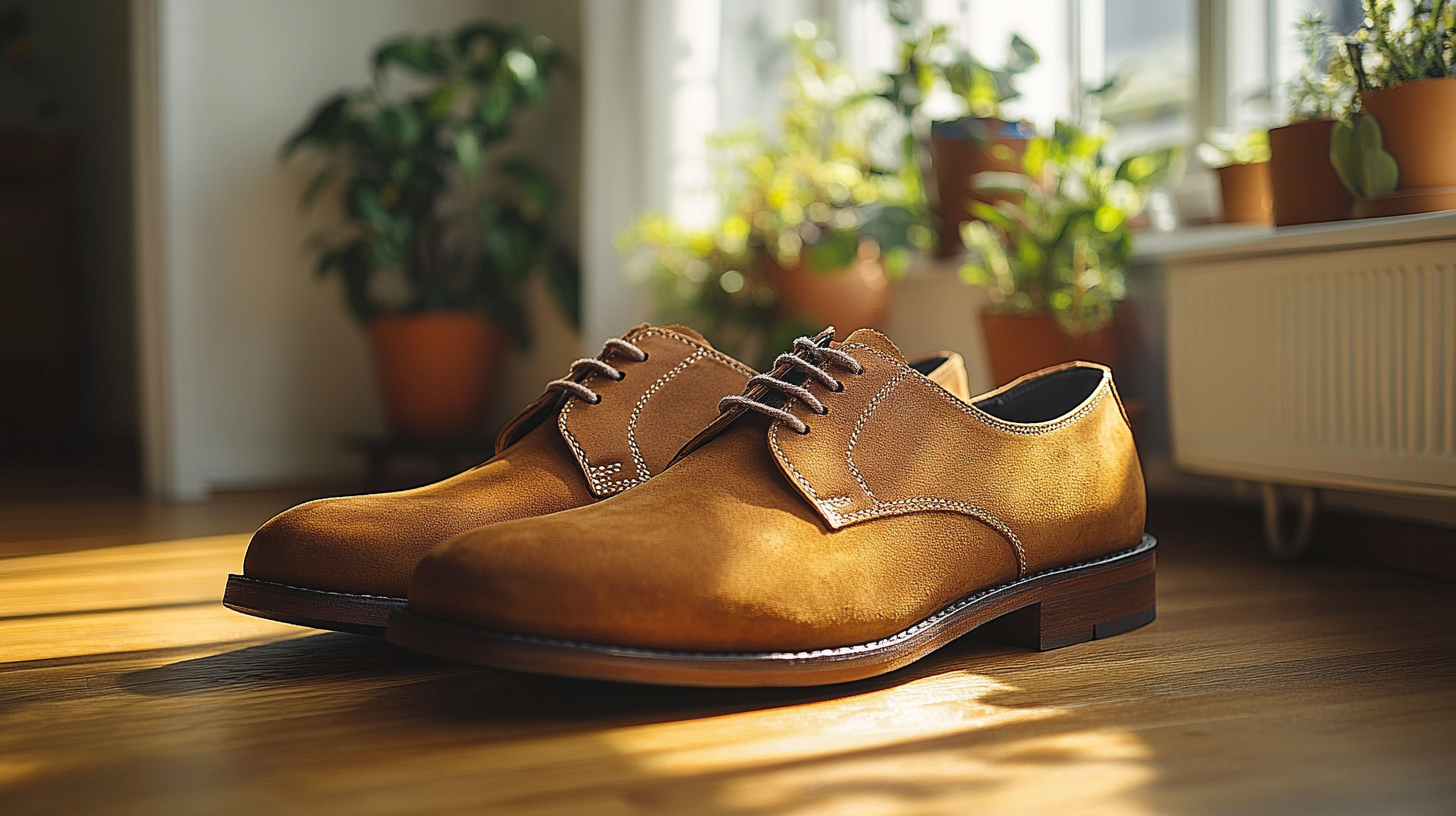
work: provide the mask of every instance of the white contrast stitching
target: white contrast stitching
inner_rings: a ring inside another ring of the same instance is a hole
[[[592,466],[586,453],[567,426],[567,419],[578,397],[568,396],[558,417],[558,428],[572,449],[588,480],[594,494],[599,496],[621,492],[644,482],[649,478],[640,475],[622,479],[598,478],[598,471],[609,469],[614,465]],[[658,336],[677,341],[694,349],[693,355],[715,360],[750,377],[755,373],[752,369],[714,349],[710,349],[678,334],[657,329],[649,329],[636,335],[635,339]],[[583,385],[589,384],[598,374],[594,371],[581,381]],[[629,423],[629,445],[637,455],[636,447],[632,440],[632,427]],[[622,467],[620,463],[615,463],[615,469],[609,472],[618,472]],[[635,422],[635,413],[631,422]]]
[[[846,450],[846,461],[857,482],[866,495],[878,502],[879,498],[871,490],[854,461],[853,452],[859,437],[867,423],[869,417],[890,392],[909,376],[911,371],[907,370],[896,375],[886,382],[861,412],[856,422]]]
[[[792,474],[795,480],[832,520],[840,524],[848,524],[873,518],[928,511],[944,511],[959,512],[982,521],[998,531],[1012,548],[1018,564],[1018,575],[1024,576],[1028,568],[1025,546],[1009,525],[990,512],[964,502],[932,496],[924,496],[888,501],[881,500],[869,487],[853,458],[853,451],[869,417],[895,387],[916,373],[902,362],[874,348],[861,344],[849,344],[842,349],[863,350],[881,358],[902,370],[885,383],[858,417],[846,451],[846,462],[857,483],[873,506],[850,513],[842,513],[820,497],[804,475],[789,459],[778,441],[779,421],[770,426],[770,442],[777,458]],[[940,388],[931,388],[932,392],[961,412],[995,429],[1022,435],[1040,435],[1056,431],[1075,423],[1093,410],[1108,393],[1106,374],[1095,392],[1073,413],[1053,423],[1030,425],[1005,422],[967,404]],[[834,499],[835,506],[845,504],[845,497]]]
[[[672,369],[660,377],[640,397],[629,418],[627,430],[627,438],[639,479],[647,480],[651,475],[644,458],[635,440],[635,433],[637,422],[646,403],[652,397],[668,382],[694,363],[706,357],[705,350],[697,349]]]
[[[995,417],[976,407],[962,401],[940,388],[932,389],[935,393],[958,410],[992,428],[1024,436],[1033,436],[1054,432],[1074,423],[1093,410],[1110,391],[1109,384],[1110,376],[1104,371],[1101,381],[1094,393],[1073,413],[1053,423],[1037,424],[1024,424],[1008,422]],[[860,344],[854,344],[845,348],[862,348],[890,362],[898,367],[905,367],[905,364],[876,349]]]

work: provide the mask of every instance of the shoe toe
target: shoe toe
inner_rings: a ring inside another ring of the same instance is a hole
[[[385,529],[377,509],[354,497],[312,501],[283,512],[265,524],[253,536],[245,556],[243,573],[248,577],[293,586],[337,592],[402,597],[406,587],[411,563],[397,563],[398,548],[381,539]]]

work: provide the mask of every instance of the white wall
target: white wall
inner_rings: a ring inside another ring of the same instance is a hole
[[[145,98],[139,100],[142,173],[142,205],[141,270],[148,481],[155,492],[194,498],[211,490],[349,479],[359,474],[359,460],[343,446],[348,434],[379,433],[383,422],[364,334],[347,316],[335,284],[316,281],[302,243],[328,216],[325,209],[303,218],[296,203],[306,176],[277,164],[277,147],[326,93],[367,80],[367,55],[379,41],[398,32],[446,29],[471,18],[531,17],[570,54],[577,49],[579,10],[575,3],[534,4],[496,0],[250,0],[246,3],[154,0],[135,19],[154,30],[135,33],[139,46],[155,35],[154,74],[138,71]],[[579,99],[577,80],[567,79],[551,110],[534,114],[519,138],[536,158],[545,158],[567,188],[561,227],[576,235]],[[509,362],[496,414],[506,416],[577,355],[579,343],[547,308],[540,308],[535,354]]]

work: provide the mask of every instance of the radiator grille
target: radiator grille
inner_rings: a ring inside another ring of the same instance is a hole
[[[1456,495],[1456,242],[1440,242],[1212,263],[1169,270],[1169,379],[1175,458],[1181,466],[1213,473],[1285,482],[1368,488],[1415,494]]]

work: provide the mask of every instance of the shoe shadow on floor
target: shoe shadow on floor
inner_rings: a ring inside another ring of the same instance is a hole
[[[403,678],[438,672],[443,664],[439,661],[396,648],[376,637],[331,632],[255,645],[204,657],[188,659],[162,666],[130,672],[120,679],[119,685],[131,692],[148,696],[177,696],[265,686],[276,688],[328,680],[399,677]]]
[[[417,722],[492,723],[518,725],[573,722],[593,725],[660,722],[790,706],[857,695],[900,685],[948,669],[979,651],[1005,650],[970,636],[945,648],[934,657],[881,677],[830,686],[799,688],[704,688],[656,686],[519,674],[429,658],[391,645],[378,638],[340,633],[323,633],[127,672],[118,678],[118,687],[132,694],[163,698],[267,694],[270,706],[303,707],[306,700],[349,699],[370,717],[387,710],[394,717]]]

